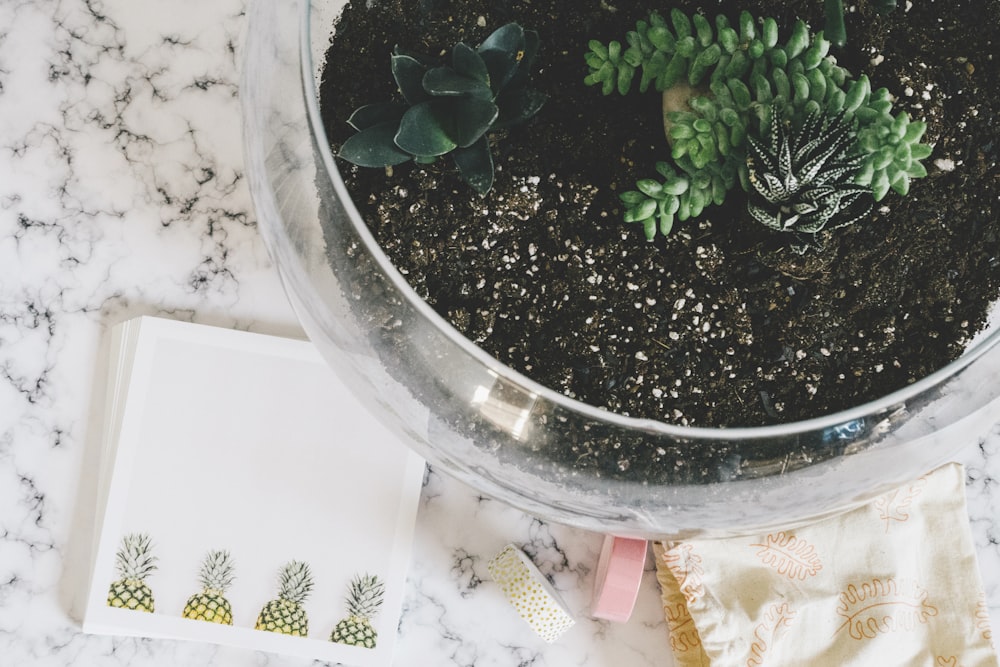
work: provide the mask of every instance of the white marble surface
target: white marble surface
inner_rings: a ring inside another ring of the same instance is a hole
[[[94,433],[108,327],[123,319],[146,313],[289,336],[300,331],[256,230],[241,159],[237,80],[243,16],[241,0],[8,0],[0,4],[0,450],[0,667],[35,665],[135,666],[198,665],[304,665],[283,657],[189,643],[81,635],[71,611],[92,519]],[[547,525],[433,473],[424,491],[396,662],[399,666],[448,665],[618,666],[671,665],[654,576],[647,571],[634,619],[624,626],[586,618],[601,536],[560,526]],[[562,593],[580,622],[556,645],[546,646],[507,607],[485,570],[488,559],[507,542],[521,543]],[[1000,623],[1000,429],[982,442],[971,441],[961,458],[968,467],[969,513],[995,629]]]

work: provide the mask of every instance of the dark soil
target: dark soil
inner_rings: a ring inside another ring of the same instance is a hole
[[[654,163],[669,157],[656,93],[605,96],[583,84],[586,41],[621,39],[653,6],[629,0],[606,2],[567,0],[383,0],[379,12],[345,10],[329,53],[320,102],[334,149],[353,132],[344,121],[357,106],[396,97],[388,61],[393,45],[437,57],[461,40],[474,45],[509,20],[540,32],[542,46],[533,80],[550,98],[537,117],[505,134],[493,135],[498,177],[492,192],[481,198],[459,179],[448,158],[430,166],[408,164],[385,172],[339,163],[355,202],[378,241],[418,294],[473,341],[499,360],[557,391],[622,414],[702,426],[762,425],[822,415],[875,399],[939,369],[960,354],[1000,293],[1000,172],[997,168],[1000,70],[993,58],[1000,29],[1000,0],[920,1],[882,17],[860,0],[847,20],[849,44],[833,53],[856,76],[863,72],[898,98],[894,106],[929,124],[924,141],[935,145],[927,178],[914,181],[907,198],[890,192],[867,220],[826,235],[823,250],[800,256],[788,249],[784,235],[772,234],[747,218],[743,193],[731,191],[724,206],[708,208],[700,219],[676,223],[671,237],[647,244],[639,227],[624,224],[618,195],[640,178],[655,177]],[[679,0],[669,6],[735,18],[741,9],[777,18],[784,41],[794,18],[803,18],[817,30],[822,24],[822,0],[754,0],[693,3]]]

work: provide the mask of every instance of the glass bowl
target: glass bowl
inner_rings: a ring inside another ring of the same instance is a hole
[[[766,427],[713,429],[684,427],[614,414],[558,394],[498,362],[459,333],[417,296],[373,239],[346,190],[326,139],[318,104],[317,81],[321,60],[343,0],[251,0],[241,89],[247,173],[261,232],[304,329],[337,373],[382,421],[436,467],[488,495],[547,520],[618,535],[670,538],[735,535],[785,528],[860,504],[947,461],[996,422],[1000,384],[995,379],[1000,360],[996,327],[978,338],[961,358],[922,380],[875,401],[820,418]],[[331,446],[365,446],[369,443],[343,443],[331,432]]]

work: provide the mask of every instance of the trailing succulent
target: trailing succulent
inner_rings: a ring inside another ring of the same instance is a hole
[[[460,41],[452,50],[450,65],[432,66],[424,58],[396,49],[391,58],[392,74],[404,101],[369,104],[357,109],[347,122],[359,132],[346,140],[339,151],[340,157],[362,167],[387,167],[413,160],[419,163],[431,163],[441,156],[450,154],[462,177],[473,189],[482,194],[490,191],[494,178],[494,165],[487,133],[523,122],[537,113],[547,97],[528,86],[529,71],[539,46],[538,34],[511,22],[496,30],[475,49]]]
[[[723,14],[716,17],[713,25],[702,15],[689,16],[674,8],[666,19],[655,11],[626,36],[626,44],[591,41],[585,58],[590,71],[584,83],[601,86],[604,95],[629,93],[637,77],[640,93],[652,87],[661,92],[683,83],[693,88],[688,111],[665,112],[665,125],[673,160],[655,165],[661,179],[641,179],[634,190],[621,194],[627,222],[641,224],[648,239],[668,234],[674,221],[697,217],[708,204],[721,204],[737,182],[744,191],[752,191],[747,137],[765,138],[773,108],[779,111],[790,128],[816,127],[843,126],[847,131],[841,141],[844,156],[856,154],[857,167],[853,174],[842,174],[825,185],[843,190],[843,199],[851,197],[855,185],[869,188],[875,201],[881,200],[890,188],[905,195],[911,179],[927,174],[920,160],[930,155],[931,147],[920,142],[927,125],[911,121],[904,111],[893,116],[890,95],[885,87],[873,91],[866,75],[853,79],[829,52],[831,45],[822,32],[812,34],[804,22],[796,20],[787,39],[780,42],[777,22],[771,18],[756,20],[746,11],[733,26]],[[757,154],[756,172],[767,168]],[[840,215],[839,211],[814,230],[817,231]],[[792,162],[788,167],[796,170],[807,163]],[[789,175],[774,174],[780,181]],[[815,227],[818,216],[807,227]]]

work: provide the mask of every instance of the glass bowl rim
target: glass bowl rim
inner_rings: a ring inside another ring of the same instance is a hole
[[[308,122],[325,171],[356,232],[377,265],[406,300],[408,304],[460,349],[500,377],[510,379],[534,395],[566,410],[628,430],[660,434],[688,440],[758,440],[788,437],[827,429],[877,414],[885,414],[944,382],[972,364],[1000,341],[1000,326],[983,336],[952,362],[904,387],[868,402],[839,411],[802,420],[759,426],[712,427],[704,426],[680,426],[652,419],[626,416],[564,395],[504,364],[468,339],[418,295],[380,247],[358,211],[344,183],[330,147],[320,111],[311,36],[312,23],[311,10],[314,0],[300,0],[300,64]]]

